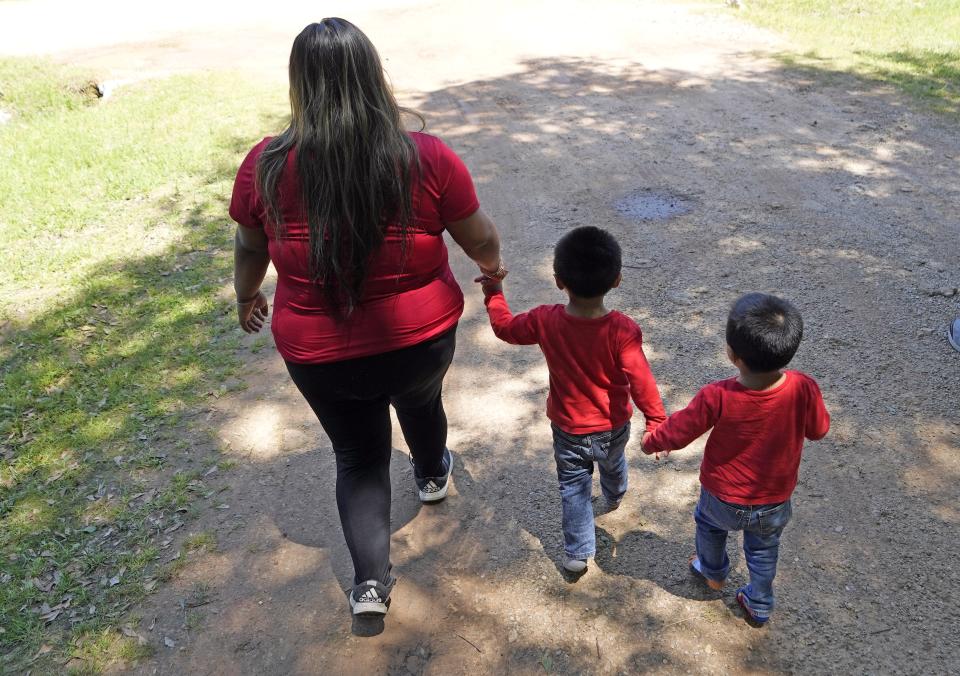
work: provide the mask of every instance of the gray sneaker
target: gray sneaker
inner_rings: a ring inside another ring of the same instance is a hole
[[[566,571],[575,574],[579,574],[585,572],[587,568],[587,560],[575,559],[569,558],[564,552],[562,565]]]
[[[594,499],[594,516],[601,516],[617,510],[621,506],[622,499],[618,501],[612,501],[604,496],[600,496]]]

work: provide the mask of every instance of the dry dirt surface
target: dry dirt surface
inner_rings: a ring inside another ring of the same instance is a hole
[[[568,228],[591,223],[614,231],[626,251],[624,282],[609,303],[638,320],[669,411],[683,406],[703,383],[732,375],[723,355],[723,326],[728,306],[739,293],[761,289],[791,298],[805,314],[806,338],[793,365],[819,379],[834,425],[825,441],[808,444],[780,557],[776,615],[762,630],[746,625],[732,594],[748,577],[737,537],[731,537],[732,576],[723,594],[707,592],[687,574],[702,441],[658,463],[641,454],[636,436],[629,446],[631,488],[620,511],[597,517],[599,553],[584,578],[571,584],[560,574],[560,508],[544,406],[548,376],[537,349],[502,345],[491,334],[468,260],[453,251],[453,267],[468,296],[455,363],[445,384],[451,447],[456,455],[451,495],[436,507],[417,503],[402,438],[395,436],[393,558],[399,581],[384,626],[351,622],[345,595],[352,572],[335,511],[333,458],[328,440],[288,379],[272,346],[248,357],[245,391],[218,399],[211,417],[237,467],[221,475],[224,508],[202,515],[191,530],[215,532],[219,548],[196,558],[138,612],[157,654],[136,668],[142,674],[790,673],[915,674],[960,673],[960,611],[957,599],[960,360],[942,334],[958,308],[960,132],[954,122],[925,114],[895,93],[849,77],[815,78],[782,67],[768,55],[784,46],[774,37],[730,19],[659,1],[459,2],[331,5],[320,10],[354,19],[378,44],[402,101],[424,112],[429,128],[461,153],[475,177],[482,203],[501,228],[509,268],[508,297],[515,309],[561,301],[550,276],[552,244]],[[314,16],[301,4],[217,12],[197,2],[197,9],[135,31],[119,9],[94,38],[79,29],[54,52],[60,58],[112,68],[118,80],[197,68],[239,67],[278,79],[295,32]],[[88,8],[74,22],[90,21],[107,3],[75,3]],[[0,5],[28,22],[30,2]]]

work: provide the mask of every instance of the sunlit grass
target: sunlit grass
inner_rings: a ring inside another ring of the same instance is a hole
[[[960,113],[960,3],[956,0],[869,0],[748,0],[738,15],[758,24],[785,34],[794,44],[798,53],[785,56],[789,64],[822,69],[843,70],[895,85],[940,111],[956,114]]]
[[[245,150],[274,125],[283,108],[283,91],[266,91],[230,75],[170,78],[121,91],[108,101],[92,99],[77,85],[85,76],[37,61],[0,60],[0,105],[15,114],[0,130],[0,245],[6,253],[0,283],[0,589],[0,672],[56,671],[71,654],[79,657],[84,673],[96,673],[147,654],[151,648],[116,632],[131,606],[185,563],[162,554],[157,535],[187,519],[212,496],[197,471],[218,461],[217,450],[202,425],[181,426],[184,417],[237,369],[239,340],[230,305],[218,295],[230,275],[232,234],[225,208],[235,170]],[[45,621],[42,609],[70,601],[55,620]],[[53,649],[31,662],[43,643]]]

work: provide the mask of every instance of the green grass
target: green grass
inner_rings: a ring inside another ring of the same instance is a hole
[[[117,633],[131,605],[175,574],[192,551],[216,546],[205,534],[187,542],[180,558],[173,558],[186,529],[170,530],[214,498],[200,471],[220,461],[211,432],[198,414],[206,397],[238,370],[240,342],[231,304],[220,291],[230,283],[232,231],[225,211],[234,173],[243,153],[265,132],[278,126],[284,101],[281,89],[266,92],[233,75],[182,77],[147,82],[120,92],[107,101],[92,98],[78,85],[90,81],[84,74],[35,61],[0,60],[0,104],[13,118],[0,127],[0,243],[5,255],[0,283],[0,672],[57,671],[72,658],[82,673],[97,673],[116,661],[135,660],[151,650]]]
[[[960,115],[960,0],[747,0],[745,9],[736,14],[755,23],[787,35],[801,55],[783,55],[789,64],[810,68],[847,71],[877,81],[893,84],[941,112]]]

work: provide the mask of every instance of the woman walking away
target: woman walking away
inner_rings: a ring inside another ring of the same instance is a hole
[[[496,227],[480,209],[469,172],[455,153],[434,136],[403,131],[400,108],[387,84],[377,51],[364,33],[344,19],[330,18],[306,27],[293,42],[289,65],[291,120],[288,129],[255,145],[239,168],[229,212],[238,225],[235,242],[235,286],[240,326],[249,333],[262,329],[269,307],[260,287],[270,260],[278,272],[272,332],[289,374],[328,434],[336,456],[336,498],[343,531],[356,573],[349,603],[355,615],[385,614],[393,582],[389,552],[391,425],[388,406],[393,405],[409,448],[420,501],[433,503],[446,497],[453,461],[446,447],[447,423],[441,398],[442,382],[454,354],[456,326],[463,309],[463,295],[449,267],[444,229],[488,277],[505,277]]]

